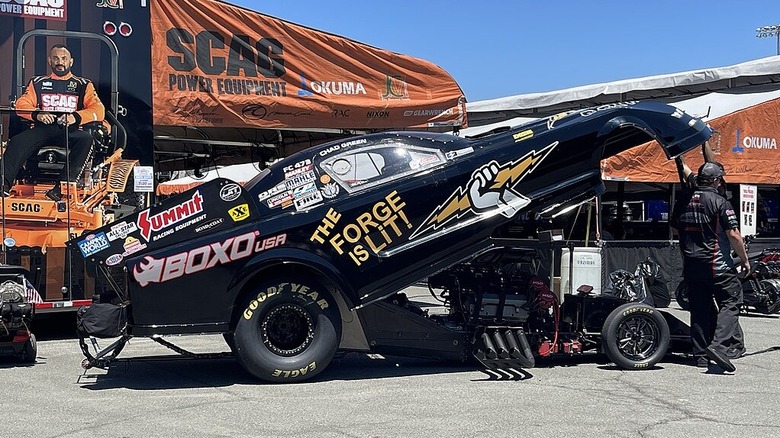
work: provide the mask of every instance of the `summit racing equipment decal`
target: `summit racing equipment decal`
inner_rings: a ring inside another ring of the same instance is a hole
[[[191,274],[212,268],[220,264],[226,264],[286,243],[287,233],[260,240],[260,231],[255,230],[238,236],[231,237],[221,242],[216,242],[174,255],[158,259],[151,256],[146,256],[132,268],[133,277],[142,288],[151,283],[160,283],[175,279],[186,274]]]
[[[489,218],[497,214],[501,214],[508,218],[513,216],[520,210],[529,204],[531,200],[514,189],[519,182],[534,170],[560,142],[556,141],[538,151],[533,150],[518,160],[500,164],[493,160],[475,170],[466,186],[457,188],[444,203],[440,204],[412,234],[408,240],[412,240],[431,230],[435,231],[443,227],[450,222],[466,216],[471,216],[464,221],[466,225]]]
[[[137,222],[141,235],[146,241],[150,240],[152,232],[157,232],[178,223],[203,211],[203,198],[198,190],[193,194],[192,198],[166,210],[150,217],[149,213],[149,209],[144,210],[139,213]]]

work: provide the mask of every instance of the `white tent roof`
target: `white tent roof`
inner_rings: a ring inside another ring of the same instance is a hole
[[[467,106],[469,127],[476,127],[501,122],[519,117],[532,118],[544,117],[570,110],[623,101],[652,99],[673,102],[709,95],[721,95],[725,96],[761,93],[780,89],[780,56],[773,56],[731,66],[705,69],[583,86],[542,93],[533,93],[468,103]]]
[[[169,195],[183,192],[191,188],[193,188],[203,183],[220,177],[227,178],[242,184],[247,182],[260,173],[256,163],[244,163],[242,164],[224,166],[206,171],[204,178],[195,178],[191,176],[185,176],[158,184],[157,189],[157,194]]]

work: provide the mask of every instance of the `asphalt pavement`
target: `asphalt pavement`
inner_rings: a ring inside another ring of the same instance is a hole
[[[63,329],[64,336],[52,336],[42,322],[37,363],[23,366],[8,358],[0,358],[0,395],[4,415],[0,437],[294,437],[303,436],[326,437],[565,437],[780,437],[780,317],[742,316],[748,353],[734,362],[738,369],[733,374],[692,367],[683,356],[669,356],[652,370],[620,371],[602,356],[585,354],[571,359],[551,361],[529,371],[532,377],[519,381],[497,381],[472,366],[393,357],[371,357],[353,352],[339,357],[313,381],[282,385],[257,382],[232,359],[183,359],[149,339],[132,339],[120,357],[124,359],[107,370],[79,368],[82,357],[76,341]],[[166,337],[167,340],[195,352],[228,351],[221,336]],[[169,355],[167,359],[141,360],[136,358]],[[673,307],[671,311],[686,320],[688,314]]]

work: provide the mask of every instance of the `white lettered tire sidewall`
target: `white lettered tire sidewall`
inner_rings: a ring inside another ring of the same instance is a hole
[[[664,357],[667,351],[670,340],[670,333],[668,324],[658,309],[643,303],[627,303],[618,307],[611,312],[605,320],[602,330],[602,348],[609,359],[622,369],[629,370],[637,370],[650,369]],[[639,330],[645,335],[651,332],[654,343],[652,347],[639,343],[643,357],[629,357],[621,350],[620,343],[632,337],[621,331],[622,325],[637,321],[643,330]]]
[[[245,300],[239,316],[235,331],[235,354],[240,364],[249,372],[260,379],[273,382],[295,382],[310,379],[326,368],[336,353],[341,335],[341,321],[337,305],[326,288],[310,280],[291,281],[285,280],[265,282],[253,290]],[[285,335],[284,329],[291,326],[298,328],[289,332],[293,338],[289,348],[277,340]]]

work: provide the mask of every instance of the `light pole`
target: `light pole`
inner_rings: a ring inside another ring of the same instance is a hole
[[[776,24],[778,25],[773,25],[756,28],[756,37],[758,38],[777,37],[777,55],[780,55],[780,24]]]

